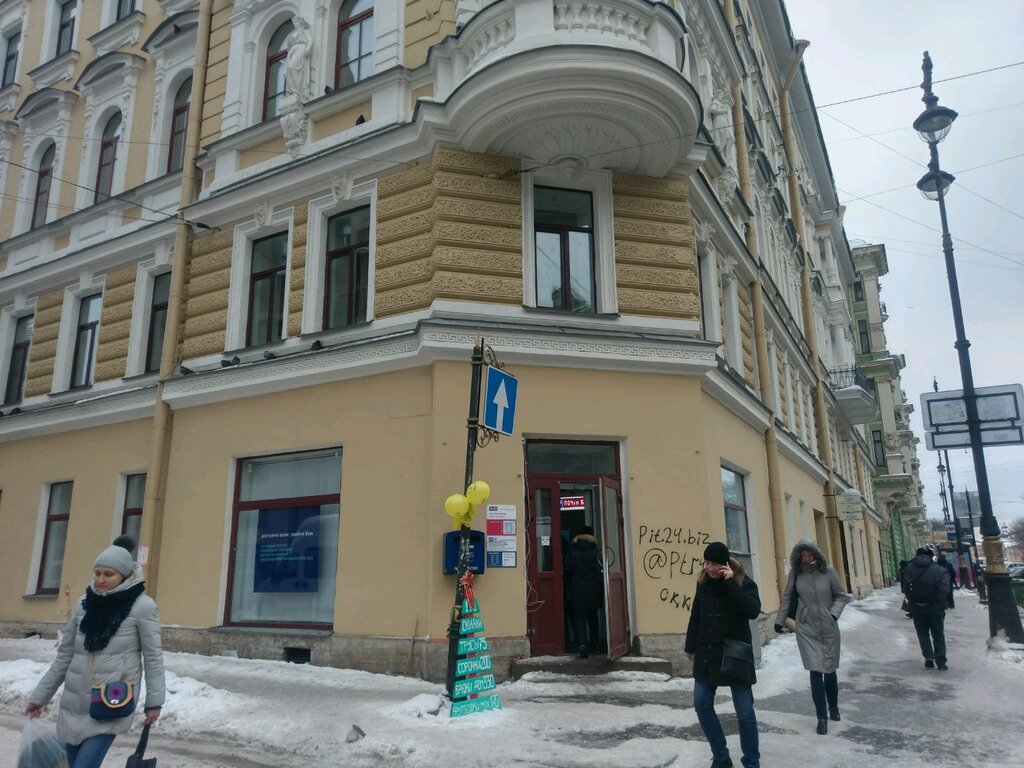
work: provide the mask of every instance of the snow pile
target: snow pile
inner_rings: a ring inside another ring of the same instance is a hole
[[[990,657],[1002,660],[1011,664],[1024,672],[1024,644],[1010,642],[1007,638],[1004,630],[1000,630],[996,637],[990,638],[987,643]]]

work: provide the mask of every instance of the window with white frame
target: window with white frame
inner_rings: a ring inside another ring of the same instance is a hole
[[[116,5],[115,12],[115,21],[119,21],[131,15],[135,10],[136,0],[115,0]]]
[[[140,540],[145,493],[145,488],[147,475],[143,473],[124,475],[124,500],[121,512],[121,520],[120,533],[131,537],[137,544]]]
[[[10,405],[18,403],[22,400],[27,372],[32,333],[34,322],[34,315],[29,314],[15,319],[9,356],[7,361],[3,405]]]
[[[152,291],[147,330],[146,356],[144,372],[148,373],[159,371],[160,368],[169,299],[171,272],[165,272],[155,276],[152,281]]]
[[[349,326],[365,321],[367,314],[370,235],[371,221],[370,206],[365,206],[341,213],[330,218],[328,222],[326,259],[325,292],[323,326],[324,330]]]
[[[723,466],[720,468],[724,510],[724,517],[727,545],[731,554],[742,562],[750,573],[750,557],[752,550],[744,474]]]
[[[2,76],[0,80],[0,87],[5,87],[15,82],[17,74],[22,31],[19,27],[4,35],[3,41],[4,49],[4,56]]]
[[[34,229],[45,224],[48,218],[53,177],[54,163],[56,152],[55,144],[51,141],[44,151],[37,167],[35,192],[33,198],[33,205],[31,223],[31,228]]]
[[[231,284],[229,289],[228,310],[229,318],[225,342],[226,350],[241,349],[250,346],[276,342],[287,337],[288,306],[292,220],[293,208],[288,208],[268,212],[261,207],[252,221],[235,227],[232,254]],[[322,283],[323,275],[318,273],[313,279]]]
[[[65,0],[56,4],[57,16],[56,41],[54,57],[58,57],[73,49],[78,0]]]
[[[581,171],[567,179],[564,175],[537,173],[524,184],[524,241],[526,256],[524,267],[524,296],[527,306],[587,314],[616,312],[611,188],[609,174]]]
[[[42,553],[37,577],[36,594],[58,594],[61,583],[62,571],[71,506],[73,482],[55,482],[47,485],[45,491]]]
[[[286,76],[288,48],[288,38],[294,28],[292,21],[286,21],[277,28],[271,37],[266,50],[266,57],[264,65],[264,81],[262,119],[267,120],[278,116],[280,111],[287,87]]]
[[[106,120],[100,139],[100,146],[94,194],[94,202],[102,202],[110,197],[112,189],[119,142],[121,137],[122,114],[118,110]]]
[[[334,88],[339,89],[357,83],[373,74],[374,36],[373,2],[369,0],[345,0],[339,9],[338,22],[336,67]]]
[[[92,385],[98,341],[102,292],[81,297],[79,303],[75,331],[73,352],[71,360],[71,374],[68,389],[84,388]]]
[[[167,163],[167,172],[169,173],[181,170],[183,163],[193,81],[190,74],[181,84],[176,91],[172,107],[169,133]]]

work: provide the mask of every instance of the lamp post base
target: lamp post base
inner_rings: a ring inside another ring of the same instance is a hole
[[[984,576],[988,597],[990,636],[995,637],[1002,629],[1009,641],[1024,644],[1024,632],[1019,611],[1014,599],[1011,578],[1004,564],[1002,545],[999,536],[986,536],[982,542],[986,557],[986,568]]]

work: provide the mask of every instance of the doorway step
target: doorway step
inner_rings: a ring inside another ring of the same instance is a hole
[[[587,659],[581,659],[574,655],[547,656],[512,659],[510,669],[510,680],[516,680],[529,673],[539,672],[568,677],[602,675],[617,672],[645,672],[672,675],[672,665],[669,660],[655,657],[624,656],[613,661],[603,656],[592,656]]]

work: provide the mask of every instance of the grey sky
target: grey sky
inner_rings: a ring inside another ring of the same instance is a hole
[[[933,375],[943,390],[961,388],[949,292],[942,256],[938,204],[924,200],[913,185],[925,173],[929,152],[910,125],[924,107],[918,89],[818,110],[841,200],[846,205],[845,226],[848,237],[886,244],[890,271],[881,281],[890,316],[886,328],[890,348],[907,356],[902,386],[916,407],[911,422],[921,441],[919,452],[929,517],[941,517],[936,453],[925,450],[920,414],[920,393],[930,390]],[[976,386],[1024,382],[1024,65],[933,85],[941,103],[961,114],[939,149],[942,169],[958,177],[946,201]],[[803,59],[818,106],[921,83],[922,51],[932,54],[934,81],[1024,61],[1024,4],[1017,0],[987,0],[983,2],[900,0],[786,0],[795,36],[812,41]],[[1024,515],[1024,447],[997,447],[986,451],[994,509],[1000,524]],[[956,450],[949,455],[957,489],[976,488],[969,452]]]

